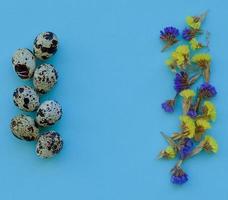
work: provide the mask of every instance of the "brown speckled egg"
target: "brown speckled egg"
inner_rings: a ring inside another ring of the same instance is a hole
[[[57,132],[53,131],[50,131],[40,136],[37,143],[36,150],[36,154],[40,157],[45,158],[49,158],[57,154],[62,150],[63,146],[63,141],[61,137]]]
[[[31,141],[35,140],[38,138],[39,134],[39,130],[36,125],[34,119],[29,116],[27,116],[22,114],[15,117],[11,120],[11,126],[10,124],[11,130],[14,136],[22,140]]]
[[[50,32],[45,32],[41,33],[36,37],[34,42],[33,49],[34,54],[37,58],[41,60],[45,60],[49,58],[55,54],[58,48],[58,39],[56,35],[54,33]]]
[[[12,63],[17,74],[21,79],[31,79],[34,73],[36,66],[35,56],[33,54],[29,49],[23,48],[19,48],[15,53],[12,58]]]
[[[51,90],[57,82],[58,79],[58,75],[56,70],[53,65],[49,64],[41,64],[35,71],[33,79],[33,84],[35,88],[38,93],[44,94]]]
[[[46,127],[55,124],[61,118],[62,114],[62,109],[61,105],[57,102],[53,100],[49,100],[44,102],[40,105],[40,106],[37,111],[36,120],[37,124],[42,127]]]
[[[37,110],[37,107],[38,109],[40,103],[39,102],[39,96],[37,94],[31,87],[27,86],[21,86],[16,89],[13,94],[13,100],[15,105],[20,109],[24,111],[31,112]]]

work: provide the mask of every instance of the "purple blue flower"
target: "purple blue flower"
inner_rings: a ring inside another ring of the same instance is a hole
[[[171,182],[174,184],[181,185],[187,182],[188,180],[188,176],[180,167],[176,166],[172,171]]]
[[[171,26],[169,27],[164,28],[164,30],[160,31],[160,35],[161,41],[162,39],[165,43],[166,41],[166,45],[163,47],[162,51],[163,51],[168,48],[174,44],[178,42],[177,38],[179,35],[179,30],[176,28]]]
[[[217,93],[216,89],[215,88],[215,87],[208,83],[203,83],[200,88],[199,92],[202,97],[210,98],[215,96]]]
[[[172,41],[177,39],[175,38],[179,36],[179,30],[176,28],[171,26],[169,27],[164,28],[164,30],[162,31],[160,31],[160,38],[165,41],[170,41],[170,40]]]
[[[162,102],[162,107],[164,111],[170,113],[174,112],[174,107],[175,101],[173,100],[169,100],[165,101],[163,104]]]
[[[180,147],[179,151],[180,159],[185,159],[192,151],[194,147],[194,143],[193,142],[190,138],[184,138],[180,143]]]
[[[187,73],[183,71],[182,71],[178,73],[177,72],[175,77],[174,80],[174,88],[178,93],[182,91],[183,90],[188,89],[190,87],[189,82],[189,77]]]
[[[185,28],[182,33],[182,38],[188,41],[190,41],[194,36],[194,34],[193,34],[191,29],[189,28]]]
[[[197,117],[197,113],[194,107],[191,106],[188,112],[187,111],[187,115],[191,117],[192,118],[196,118]]]

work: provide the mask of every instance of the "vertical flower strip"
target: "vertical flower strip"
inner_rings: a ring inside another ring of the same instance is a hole
[[[161,131],[161,134],[168,144],[168,146],[161,150],[158,157],[160,159],[177,159],[177,163],[171,170],[171,182],[177,185],[181,185],[185,183],[189,180],[189,176],[184,170],[181,165],[187,161],[187,160],[203,151],[210,153],[216,153],[218,150],[218,145],[214,137],[210,136],[208,133],[212,126],[212,124],[216,118],[216,108],[211,99],[217,95],[216,88],[210,83],[212,58],[209,52],[205,53],[204,49],[208,48],[209,43],[208,38],[209,33],[202,30],[202,24],[207,15],[207,12],[199,16],[188,16],[186,19],[186,25],[180,37],[179,29],[172,27],[166,27],[161,33],[160,38],[166,43],[163,51],[177,43],[179,44],[171,54],[170,58],[165,63],[171,71],[175,74],[173,83],[174,97],[167,100],[161,104],[163,110],[168,113],[172,113],[175,112],[175,105],[179,99],[182,103],[182,113],[179,118],[180,122],[180,128],[169,136]],[[208,44],[205,45],[198,41],[198,36],[205,36]],[[192,87],[200,78],[203,82],[198,87],[198,89],[194,91]]]

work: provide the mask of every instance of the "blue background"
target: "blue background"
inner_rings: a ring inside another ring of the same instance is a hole
[[[228,128],[227,124],[228,114],[227,104],[228,98],[227,76],[228,72],[227,40],[228,32],[228,27],[226,23],[228,16],[226,0],[215,1],[211,0],[174,1],[136,0],[68,0],[64,1],[44,0],[35,1],[27,0],[1,1],[0,12],[1,25],[0,44],[0,63],[1,69],[0,102],[0,199],[9,200],[67,199],[88,200],[148,200],[155,199],[162,200],[167,199],[172,200],[213,199],[228,200],[227,172],[228,166]],[[159,133],[162,130],[169,133],[178,129],[179,124],[178,117],[180,110],[170,116],[161,110],[160,103],[174,94],[172,83],[173,76],[164,65],[164,60],[168,57],[169,53],[160,54],[162,44],[159,38],[159,32],[164,26],[171,25],[183,28],[186,15],[200,14],[209,8],[209,15],[203,27],[212,33],[210,49],[213,58],[212,71],[212,82],[216,86],[219,95],[214,99],[218,110],[218,118],[212,129],[211,134],[216,137],[220,145],[220,152],[214,156],[203,154],[192,159],[184,164],[184,169],[189,175],[190,181],[182,187],[173,186],[169,181],[170,177],[169,171],[176,161],[156,161],[156,156],[160,149],[167,145]],[[38,33],[47,30],[53,31],[58,35],[60,42],[60,48],[57,54],[47,62],[56,66],[60,76],[58,85],[47,95],[42,97],[42,101],[46,99],[56,99],[62,104],[64,111],[64,117],[53,129],[59,131],[63,136],[65,143],[63,151],[53,159],[43,160],[34,155],[35,143],[29,143],[18,140],[12,136],[8,126],[12,117],[20,112],[14,105],[12,101],[12,92],[18,86],[31,83],[18,79],[11,65],[11,57],[15,50],[20,47],[32,48],[33,40]]]

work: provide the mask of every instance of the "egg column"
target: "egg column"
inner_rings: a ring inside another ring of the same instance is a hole
[[[43,61],[45,61],[56,53],[58,48],[58,38],[53,32],[42,32],[35,39],[33,47],[33,52],[26,48],[21,48],[16,51],[12,58],[12,63],[15,71],[20,78],[24,80],[32,80],[33,88],[25,85],[16,88],[13,94],[13,102],[19,109],[25,112],[36,112],[36,116],[35,119],[28,115],[22,114],[18,115],[11,120],[11,125],[10,125],[13,135],[19,139],[26,141],[37,141],[36,149],[36,153],[39,157],[46,158],[52,157],[60,152],[63,146],[63,141],[58,132],[52,130],[41,134],[42,128],[54,125],[62,116],[62,107],[57,101],[49,100],[40,103],[40,96],[45,94],[53,88],[57,82],[58,78],[58,74],[54,66],[50,64],[44,63],[36,67],[36,59]]]

